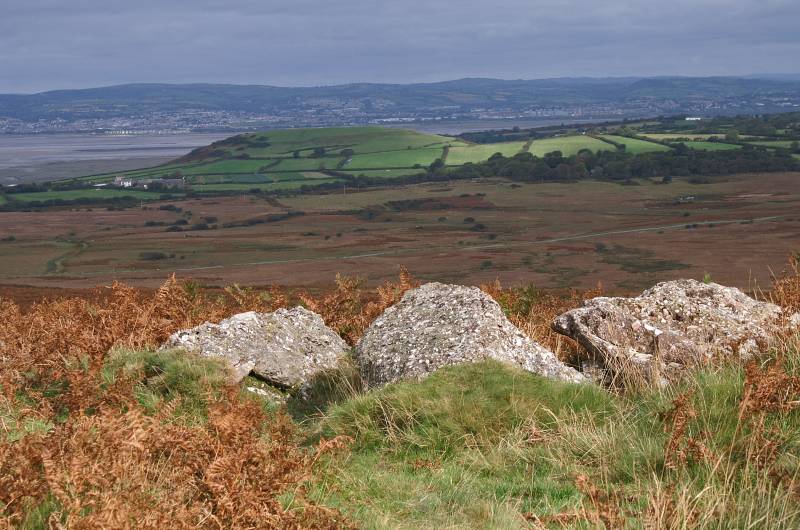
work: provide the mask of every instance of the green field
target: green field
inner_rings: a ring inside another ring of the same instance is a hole
[[[341,127],[333,128],[295,129],[258,133],[242,136],[255,142],[264,141],[270,143],[268,147],[247,149],[250,155],[268,157],[275,156],[288,157],[298,150],[303,157],[310,155],[314,148],[323,147],[328,153],[335,154],[346,148],[351,148],[358,154],[397,150],[410,148],[415,149],[427,147],[442,146],[449,144],[458,145],[464,142],[439,135],[426,134],[402,129],[390,129],[378,127]],[[235,153],[236,146],[232,146]]]
[[[115,176],[126,176],[134,179],[157,178],[179,174],[187,177],[197,190],[213,190],[224,184],[271,184],[270,189],[295,188],[299,186],[296,181],[306,179],[317,185],[320,179],[331,179],[328,175],[320,174],[319,170],[340,170],[355,175],[395,177],[416,173],[420,167],[426,167],[443,155],[445,146],[455,149],[465,148],[471,144],[455,138],[400,129],[373,127],[331,128],[278,130],[236,136],[195,151],[186,157],[158,167],[83,177],[92,182],[111,182]],[[477,155],[480,149],[472,153],[475,162],[487,159],[494,151],[483,157]],[[516,152],[523,144],[519,143]]]
[[[61,191],[55,190],[41,192],[19,193],[10,195],[12,201],[22,202],[43,201],[60,199],[61,200],[71,200],[92,198],[101,199],[109,199],[126,197],[130,197],[142,200],[157,200],[163,194],[169,192],[150,192],[129,190],[103,189],[78,189],[76,190],[65,190]],[[182,195],[179,193],[170,193],[173,195]]]
[[[443,148],[425,148],[423,149],[416,149],[365,154],[361,155],[357,154],[353,156],[350,162],[341,167],[342,169],[359,170],[359,169],[404,168],[413,168],[417,163],[421,166],[429,166],[433,161],[442,156],[443,152]]]
[[[508,157],[527,149],[536,156],[559,150],[567,157],[585,149],[594,151],[614,149],[610,144],[588,136],[578,135],[542,139],[531,142],[519,141],[484,144],[472,144],[456,138],[405,130],[375,127],[353,127],[351,128],[293,129],[241,135],[213,144],[182,159],[159,167],[86,177],[93,182],[108,182],[118,175],[134,178],[156,178],[179,173],[189,178],[194,188],[200,191],[246,189],[254,184],[270,185],[261,189],[291,189],[300,186],[297,181],[328,179],[320,170],[338,170],[349,174],[391,178],[416,173],[444,155],[447,147],[447,166],[484,162],[497,151]]]
[[[505,156],[511,156],[522,151],[526,142],[503,142],[505,143],[487,144],[479,144],[460,147],[454,147],[450,149],[446,161],[447,165],[462,165],[469,162],[474,163],[480,162],[486,160],[496,153],[501,153]]]
[[[340,179],[332,178],[317,178],[313,179],[301,179],[293,181],[281,181],[273,183],[255,183],[251,184],[243,183],[232,183],[202,184],[193,186],[193,190],[200,192],[247,191],[253,189],[258,189],[264,191],[273,191],[287,189],[296,189],[305,186],[312,186],[327,183],[338,182]]]
[[[369,170],[361,170],[343,171],[346,173],[353,176],[358,176],[391,178],[404,176],[424,172],[424,169],[373,169]]]
[[[277,165],[265,171],[269,174],[270,171],[284,172],[301,171],[312,171],[322,169],[335,169],[341,160],[341,158],[325,157],[319,158],[296,158],[281,159]]]
[[[626,152],[636,155],[642,153],[667,151],[671,149],[669,147],[649,141],[615,135],[604,135],[601,137],[626,146]]]
[[[622,144],[629,154],[669,151],[671,147],[652,141],[613,134],[591,135],[561,131],[550,137],[526,141],[524,136],[509,136],[508,140],[482,144],[479,138],[469,140],[401,129],[377,127],[341,127],[279,130],[238,135],[194,151],[185,157],[157,167],[82,177],[90,182],[109,182],[119,175],[139,179],[184,175],[195,190],[204,191],[251,189],[255,187],[266,190],[295,189],[306,183],[334,182],[338,178],[327,175],[324,171],[339,171],[346,175],[380,178],[394,178],[420,173],[436,160],[445,157],[446,166],[453,168],[469,163],[484,162],[497,152],[508,158],[524,151],[539,157],[558,150],[565,156],[572,156],[585,149],[594,152],[615,150],[615,144]],[[724,137],[724,130],[695,134],[691,132],[654,132],[643,135],[654,140],[675,140],[679,138],[692,138],[684,142],[691,149],[708,151],[735,150],[740,146],[712,140]],[[36,195],[43,199],[95,196],[102,197],[96,190],[81,190],[67,194],[59,192],[54,196]],[[769,147],[791,147],[791,140],[756,140],[749,143]],[[139,191],[104,190],[114,196],[132,196]]]
[[[268,165],[274,161],[268,160],[222,160],[206,164],[181,168],[180,171],[183,175],[202,175],[207,174],[214,175],[244,173],[258,173],[261,168]]]
[[[733,144],[728,144],[720,142],[698,141],[684,141],[683,144],[692,149],[708,151],[723,151],[740,149],[741,146]]]
[[[532,142],[528,151],[535,156],[541,157],[548,153],[555,151],[561,151],[564,156],[568,156],[576,154],[583,149],[587,149],[594,152],[603,151],[614,150],[613,146],[607,143],[592,137],[584,135],[569,136],[543,139]]]
[[[277,180],[274,175],[270,174],[269,176],[262,174],[241,174],[239,175],[199,175],[191,177],[191,182],[193,185],[200,184],[235,183],[269,183]],[[298,178],[296,174],[293,174],[294,178]]]
[[[613,145],[588,135],[571,135],[528,141],[524,140],[484,144],[467,142],[457,138],[400,129],[373,127],[346,128],[290,129],[240,135],[212,144],[176,161],[158,167],[84,177],[93,182],[109,182],[118,174],[135,179],[156,178],[180,174],[188,178],[194,189],[202,191],[248,189],[256,186],[262,189],[292,189],[301,186],[303,180],[310,180],[309,184],[318,184],[321,179],[332,179],[328,175],[320,174],[321,170],[336,170],[352,175],[393,178],[417,173],[447,153],[446,164],[452,166],[483,162],[498,152],[508,157],[524,151],[540,157],[556,150],[568,157],[584,149],[595,151],[614,149]],[[653,150],[665,149],[657,144],[623,139],[633,145],[640,143]]]
[[[710,134],[694,133],[690,131],[682,133],[681,132],[671,133],[649,133],[641,134],[640,136],[656,140],[667,141],[688,138],[692,140],[708,140],[712,138],[720,139],[724,138],[724,134]]]
[[[766,147],[777,148],[781,148],[790,149],[795,142],[791,140],[770,140],[766,141],[748,141],[749,144],[754,145]]]

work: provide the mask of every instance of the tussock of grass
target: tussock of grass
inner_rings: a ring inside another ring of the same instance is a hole
[[[742,528],[799,528],[800,514],[800,336],[789,337],[758,363],[712,366],[667,389],[644,388],[617,396],[595,386],[552,381],[494,362],[448,367],[419,382],[406,382],[363,393],[355,364],[347,358],[337,369],[321,375],[302,396],[291,396],[286,406],[294,419],[252,394],[225,385],[226,373],[220,364],[176,352],[151,350],[177,329],[249,309],[268,310],[288,303],[276,290],[270,298],[234,287],[217,299],[172,280],[149,299],[129,287],[115,285],[103,305],[76,298],[42,303],[27,311],[0,299],[0,513],[0,527],[54,527],[305,528],[345,528],[351,519],[364,528]],[[343,336],[354,343],[372,319],[416,283],[404,272],[399,283],[382,286],[373,296],[361,290],[357,281],[340,278],[336,290],[317,298],[302,296]],[[510,290],[484,286],[524,331],[568,359],[575,346],[550,333],[551,316],[577,303],[582,295],[555,298],[532,289]],[[772,298],[790,312],[800,307],[800,274],[795,261],[789,275],[775,281]]]
[[[164,405],[177,399],[179,401],[174,411],[175,416],[190,422],[201,423],[207,421],[207,410],[209,402],[222,396],[226,383],[226,369],[221,362],[189,355],[179,350],[159,351],[138,351],[118,350],[111,354],[104,365],[101,377],[104,385],[111,387],[120,380],[132,380],[134,384],[133,390],[135,398],[147,413],[154,414]]]
[[[354,398],[331,408],[318,427],[326,436],[347,435],[355,438],[349,458],[326,460],[314,497],[324,503],[342,508],[366,528],[529,528],[532,523],[548,526],[627,528],[793,528],[800,524],[798,493],[800,413],[793,409],[778,413],[758,410],[740,417],[746,375],[741,365],[706,370],[678,386],[663,390],[653,389],[626,396],[614,396],[590,385],[573,385],[546,380],[495,362],[447,368],[418,383],[401,383]],[[800,356],[795,346],[786,345],[782,350],[789,375]],[[753,456],[772,450],[775,461],[763,462]]]

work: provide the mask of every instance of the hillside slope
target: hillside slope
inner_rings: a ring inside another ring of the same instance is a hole
[[[714,363],[669,388],[647,388],[621,395],[594,386],[549,380],[493,362],[444,368],[421,382],[406,382],[364,392],[350,363],[314,383],[305,396],[289,396],[285,407],[227,383],[222,365],[174,351],[152,351],[172,331],[248,309],[264,311],[289,303],[286,293],[229,289],[221,296],[172,280],[150,297],[119,284],[94,299],[68,299],[39,303],[25,312],[8,300],[0,301],[0,342],[6,349],[0,360],[0,522],[19,528],[160,528],[377,528],[795,528],[800,522],[800,503],[797,496],[800,472],[800,344],[796,335],[787,337],[756,363]],[[410,285],[407,275],[372,294],[360,291],[356,280],[341,278],[335,291],[302,299],[321,313],[332,328],[351,340]],[[565,298],[486,286],[513,319],[536,338],[555,348],[545,325],[552,315],[579,302],[580,294]],[[800,275],[778,280],[772,296],[792,311],[800,308]]]

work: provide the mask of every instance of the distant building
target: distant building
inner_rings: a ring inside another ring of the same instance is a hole
[[[114,180],[114,185],[120,187],[128,188],[134,186],[134,181],[129,178],[120,176],[116,176]]]
[[[116,176],[113,182],[114,186],[125,188],[135,188],[150,189],[151,187],[172,188],[186,188],[187,184],[184,178],[172,178],[150,179],[133,179],[120,176]]]
[[[688,121],[700,121],[704,118],[700,117],[686,117],[685,120]]]

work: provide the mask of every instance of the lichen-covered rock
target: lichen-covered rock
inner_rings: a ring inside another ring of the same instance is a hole
[[[429,283],[405,293],[401,301],[388,309],[374,321],[357,344],[356,355],[362,374],[368,385],[377,386],[403,379],[421,378],[443,366],[492,359],[514,364],[524,369],[544,376],[578,382],[584,380],[580,373],[560,362],[553,353],[527,337],[506,318],[497,302],[477,288],[437,283]]]
[[[300,388],[318,373],[335,367],[339,358],[348,351],[348,346],[338,335],[327,327],[319,315],[300,307],[289,309],[280,309],[272,313],[247,312],[235,315],[217,324],[206,323],[191,329],[179,331],[171,336],[164,347],[181,348],[204,356],[224,359],[232,366],[235,381],[239,382],[250,373],[278,387],[291,388]]]
[[[595,356],[595,360],[612,373],[625,370],[629,373],[636,373],[646,380],[664,384],[681,373],[686,367],[705,362],[715,355],[736,356],[745,359],[762,350],[777,330],[782,310],[774,304],[757,301],[735,288],[692,280],[677,280],[660,283],[635,298],[614,297],[599,297],[586,301],[583,307],[572,310],[556,318],[552,326],[555,331],[573,338]]]

